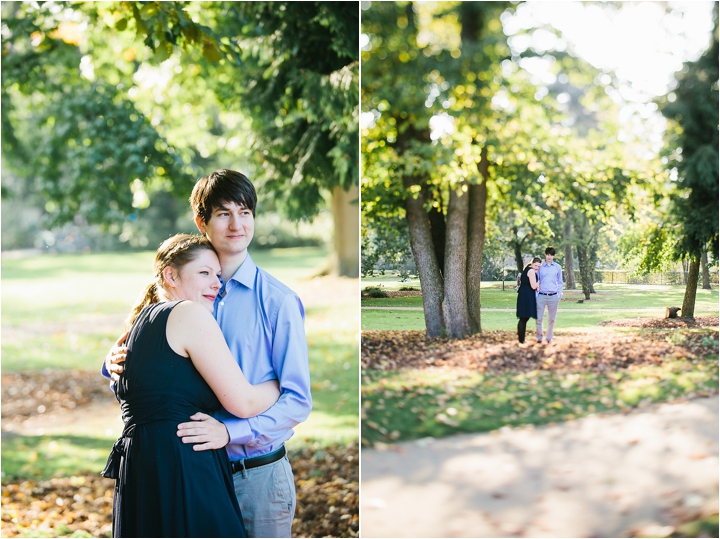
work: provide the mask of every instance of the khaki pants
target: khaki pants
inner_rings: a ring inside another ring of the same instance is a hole
[[[560,296],[557,294],[550,296],[548,295],[538,294],[537,299],[537,320],[536,318],[537,340],[542,343],[543,335],[543,320],[545,308],[547,305],[548,313],[548,321],[546,337],[546,342],[551,342],[553,336],[553,332]]]
[[[234,486],[246,530],[249,537],[274,537],[278,538],[291,537],[291,528],[296,506],[296,495],[292,470],[287,455],[273,463],[239,472],[233,475]]]

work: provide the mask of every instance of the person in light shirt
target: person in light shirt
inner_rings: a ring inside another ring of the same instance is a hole
[[[545,342],[550,343],[553,339],[553,333],[559,302],[562,297],[563,285],[562,267],[553,260],[556,252],[555,247],[548,247],[545,251],[545,261],[540,266],[538,273],[539,286],[538,290],[537,303],[536,335],[538,343],[543,343],[543,322],[545,309],[547,308],[548,316],[547,330],[545,336]]]
[[[305,311],[299,296],[278,280],[257,266],[247,251],[253,237],[257,195],[253,184],[240,172],[221,169],[197,181],[190,198],[197,228],[210,242],[217,253],[221,268],[221,287],[214,303],[214,315],[233,355],[251,385],[277,378],[281,394],[276,403],[265,412],[249,419],[239,418],[225,411],[211,415],[199,412],[178,425],[177,436],[199,452],[226,447],[231,465],[235,491],[248,537],[289,537],[296,506],[296,495],[292,470],[286,454],[285,443],[293,434],[293,428],[307,419],[312,407],[307,344],[304,327]],[[107,376],[121,374],[125,351],[117,345],[106,358],[102,373]]]

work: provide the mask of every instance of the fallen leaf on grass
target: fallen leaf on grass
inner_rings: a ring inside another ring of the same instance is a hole
[[[95,537],[108,537],[111,532],[113,481],[97,474],[50,479],[46,481],[8,481],[2,483],[2,537],[36,536],[41,532],[45,536],[67,535],[85,533]],[[294,537],[357,537],[359,528],[359,455],[357,443],[343,446],[321,448],[310,446],[290,453],[297,495],[297,506],[293,529]]]
[[[665,359],[680,358],[691,360],[717,352],[717,330],[711,332],[697,333],[689,332],[681,333],[682,339],[677,339],[675,344],[666,340],[664,332],[642,333],[629,335],[607,334],[565,334],[555,339],[552,350],[546,347],[525,348],[517,343],[515,333],[507,331],[489,331],[463,339],[453,340],[444,338],[428,339],[423,331],[367,331],[362,333],[361,358],[363,368],[381,371],[411,368],[427,369],[433,366],[427,363],[429,357],[443,356],[442,366],[444,370],[467,369],[493,373],[524,372],[543,370],[578,372],[591,371],[606,373],[611,377],[614,370],[631,368],[635,366],[662,363]]]

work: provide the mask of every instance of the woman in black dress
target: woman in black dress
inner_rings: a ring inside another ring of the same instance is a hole
[[[196,451],[176,436],[177,425],[199,411],[209,414],[223,407],[238,417],[252,417],[269,408],[279,397],[277,380],[253,386],[248,383],[234,359],[212,314],[214,301],[220,288],[220,264],[211,244],[201,236],[181,234],[165,241],[157,252],[154,265],[155,280],[146,290],[144,297],[128,319],[132,325],[126,343],[128,350],[123,372],[115,386],[116,396],[121,405],[125,429],[113,448],[103,475],[116,479],[113,510],[113,536],[118,537],[246,537],[245,530],[234,490],[226,449]]]
[[[537,318],[537,314],[536,297],[535,292],[539,286],[539,282],[537,279],[537,272],[542,262],[541,259],[536,257],[526,266],[521,275],[520,284],[518,291],[516,310],[516,315],[519,319],[517,329],[519,342],[524,344],[526,332],[526,326],[529,318]]]

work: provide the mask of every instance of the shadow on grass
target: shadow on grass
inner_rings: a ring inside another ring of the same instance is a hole
[[[504,426],[539,425],[582,417],[593,413],[626,411],[638,406],[714,393],[718,390],[717,361],[714,357],[694,362],[671,361],[659,366],[645,366],[636,369],[604,373],[574,373],[539,371],[504,374],[483,374],[475,372],[408,369],[394,372],[365,370],[363,384],[363,406],[365,417],[362,423],[362,444],[368,445],[429,437],[443,437],[461,433],[488,432]]]
[[[109,438],[80,436],[24,436],[2,431],[2,471],[3,481],[26,478],[40,480],[83,473],[100,473],[105,464],[114,440]]]

